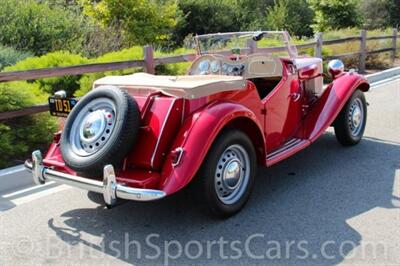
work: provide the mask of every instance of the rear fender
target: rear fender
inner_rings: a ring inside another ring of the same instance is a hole
[[[351,96],[355,90],[359,89],[365,92],[369,90],[369,85],[366,79],[361,75],[354,73],[347,73],[336,79],[329,85],[311,111],[307,116],[304,122],[304,132],[305,138],[308,138],[312,142],[316,140],[334,121],[347,101]]]
[[[187,119],[179,132],[171,149],[173,151],[179,148],[183,148],[183,154],[178,165],[174,166],[171,154],[167,155],[161,174],[160,189],[169,194],[175,193],[188,184],[194,177],[202,163],[214,140],[223,128],[235,125],[235,121],[245,122],[246,128],[253,130],[252,136],[249,136],[256,145],[262,144],[262,147],[255,146],[258,151],[263,153],[263,158],[265,158],[265,142],[262,127],[258,121],[256,115],[249,109],[241,104],[217,101],[209,105],[200,111],[197,112]]]

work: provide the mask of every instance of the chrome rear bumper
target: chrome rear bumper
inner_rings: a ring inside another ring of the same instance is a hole
[[[42,156],[40,151],[34,151],[32,154],[32,161],[28,160],[25,163],[26,169],[32,172],[35,184],[40,185],[48,181],[54,181],[60,183],[69,185],[90,191],[97,192],[103,194],[105,203],[111,206],[115,204],[118,199],[123,199],[137,201],[150,201],[160,199],[166,196],[165,192],[158,190],[133,188],[117,183],[114,169],[112,165],[106,165],[104,168],[103,182],[82,177],[76,176],[53,170],[44,166]]]

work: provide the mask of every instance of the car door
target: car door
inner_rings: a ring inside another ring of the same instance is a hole
[[[282,64],[282,78],[278,85],[274,88],[272,92],[267,95],[263,101],[266,110],[265,121],[266,143],[268,152],[275,150],[291,139],[301,126],[302,116],[302,109],[301,90],[297,74],[291,64],[292,63],[280,61]]]

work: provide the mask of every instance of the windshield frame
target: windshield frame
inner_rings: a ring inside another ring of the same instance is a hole
[[[263,52],[267,53],[280,52],[287,52],[290,58],[294,58],[298,56],[298,54],[296,46],[291,44],[291,39],[289,33],[286,31],[245,31],[241,32],[235,32],[217,33],[198,35],[194,36],[194,38],[196,49],[198,55],[211,54],[221,54],[229,53],[229,50],[215,51],[202,51],[201,44],[201,39],[209,39],[217,37],[223,37],[227,38],[232,37],[247,37],[248,35],[250,41],[253,42],[252,47],[241,48],[241,51],[246,51],[250,54],[256,52]],[[272,47],[262,48],[257,48],[257,42],[251,38],[257,34],[262,36],[261,39],[269,36],[267,35],[281,35],[283,42],[283,46]]]

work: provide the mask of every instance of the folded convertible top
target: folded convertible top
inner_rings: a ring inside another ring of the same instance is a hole
[[[240,90],[245,88],[246,82],[243,77],[235,76],[210,75],[180,76],[160,76],[143,73],[134,73],[136,74],[121,76],[108,76],[100,79],[94,82],[94,88],[104,85],[112,85],[124,88],[147,89],[153,89],[161,91],[168,95],[190,99],[197,98],[225,91]]]

